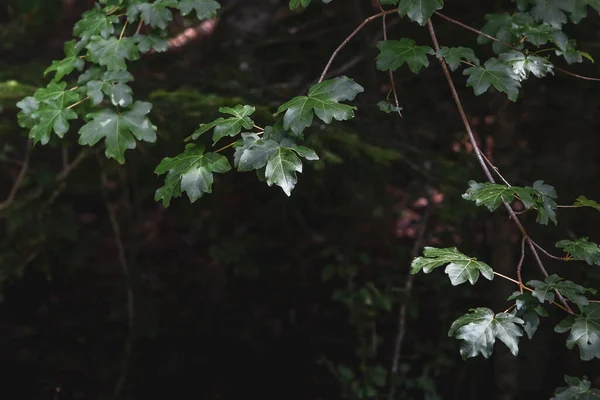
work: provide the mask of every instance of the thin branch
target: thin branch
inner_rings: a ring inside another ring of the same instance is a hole
[[[136,29],[135,34],[139,34],[139,32],[140,32],[143,25],[143,19],[140,19],[139,23]]]
[[[466,130],[480,165],[489,182],[496,183],[483,157],[483,154],[477,143],[461,101],[454,84],[448,68],[443,58],[440,58],[439,61],[443,71],[457,108]],[[525,236],[530,249],[539,268],[543,275],[547,277],[548,274],[528,234],[512,207],[506,201],[502,201],[510,216],[523,236]],[[438,52],[440,48],[434,28],[430,18],[427,24],[434,47],[434,51]],[[572,313],[573,312],[560,292],[555,290],[557,296],[566,308]]]
[[[554,69],[561,72],[579,79],[591,81],[600,81],[600,78],[589,77],[577,74],[558,67],[554,66]]]
[[[115,207],[109,202],[106,190],[108,186],[108,180],[105,172],[100,162],[100,174],[102,187],[102,191],[106,208],[109,216],[109,220],[112,228],[115,242],[117,249],[119,261],[126,284],[127,298],[128,326],[128,331],[123,358],[123,363],[121,373],[114,389],[114,393],[115,399],[119,397],[128,373],[128,366],[132,351],[134,336],[134,323],[135,317],[133,289],[131,283],[131,272],[127,260],[120,227],[116,213]]]
[[[488,39],[499,43],[505,46],[514,50],[522,51],[516,47],[497,38],[474,28],[459,21],[449,17],[437,11],[433,12],[440,17],[461,27],[484,37]],[[589,77],[573,73],[564,69],[554,66],[554,69],[561,72],[579,79],[593,81],[600,81],[600,78]]]
[[[126,28],[128,24],[128,22],[129,21],[125,20],[124,24],[119,36],[118,40],[121,40],[124,34]]]
[[[373,20],[382,16],[394,13],[398,11],[398,9],[391,9],[393,10],[384,11],[366,18],[351,34],[344,39],[344,40],[336,49],[332,54],[321,75],[319,79],[319,83],[323,81],[335,58],[342,49],[362,28],[367,24]]]
[[[408,301],[410,296],[414,280],[414,276],[409,272],[404,288],[405,298],[403,303],[399,310],[398,317],[398,328],[394,348],[393,358],[390,370],[390,384],[388,398],[390,400],[394,399],[396,391],[396,386],[395,377],[398,370],[398,366],[401,354],[402,345],[406,334],[406,321]],[[411,253],[411,258],[416,258],[423,244],[427,225],[429,219],[432,206],[430,201],[425,211],[418,234],[415,240]]]
[[[31,140],[28,140],[27,145],[25,156],[22,166],[17,176],[5,201],[0,205],[0,209],[6,208],[11,205],[14,200],[19,189],[28,171],[29,167],[30,156],[32,151],[32,144]]]
[[[521,256],[517,266],[517,274],[519,285],[520,292],[523,293],[522,269],[522,267],[525,255],[525,244],[527,237],[523,235],[521,243]]]
[[[543,248],[535,242],[532,240],[531,239],[531,243],[538,249],[547,256],[554,259],[561,261],[565,261],[565,259],[561,257],[558,257],[553,255],[548,252]]]
[[[437,11],[434,11],[434,14],[438,15],[438,16],[463,28],[473,32],[486,38],[490,40],[495,41],[504,45],[512,49],[517,49],[510,44],[504,42],[497,38],[474,28],[459,21],[449,17]]]
[[[82,99],[73,104],[71,104],[71,105],[67,107],[67,109],[71,109],[80,104],[89,99],[89,97],[86,97]]]

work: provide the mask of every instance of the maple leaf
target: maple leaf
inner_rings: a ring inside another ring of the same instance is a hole
[[[480,272],[487,280],[492,280],[494,276],[493,269],[485,263],[474,258],[469,257],[458,251],[457,247],[445,248],[424,247],[423,257],[418,257],[413,260],[411,264],[411,274],[415,274],[422,270],[426,273],[429,273],[440,266],[448,264],[445,270],[453,286],[461,284],[468,280],[472,285],[476,283],[479,277]]]
[[[191,135],[191,139],[195,140],[201,135],[214,127],[213,138],[213,144],[217,143],[222,137],[229,136],[231,137],[239,134],[242,128],[249,129],[253,127],[254,121],[248,117],[255,112],[255,107],[247,105],[238,105],[232,108],[228,107],[223,107],[219,108],[219,112],[230,115],[233,117],[225,118],[219,118],[211,122],[202,125]]]
[[[313,112],[320,119],[327,124],[331,123],[333,119],[340,121],[351,119],[354,115],[355,107],[339,103],[341,101],[354,99],[356,95],[364,90],[361,86],[357,84],[351,79],[345,76],[324,81],[311,87],[308,92],[308,96],[297,96],[279,107],[275,116],[285,111],[283,122],[283,128],[286,130],[290,129],[295,135],[300,135],[304,129],[310,126],[313,120]]]
[[[132,149],[136,147],[136,139],[140,141],[144,141],[152,143],[156,141],[156,128],[149,120],[146,116],[150,111],[152,107],[150,103],[137,101],[133,104],[131,109],[124,112],[117,112],[113,110],[106,109],[97,113],[90,114],[86,117],[92,119],[78,130],[80,135],[79,144],[92,146],[99,142],[101,139],[105,139],[105,154],[108,158],[112,158],[121,164],[125,163],[124,154],[127,149]]]
[[[518,94],[518,90],[521,85],[509,66],[496,58],[491,58],[485,62],[484,66],[471,67],[464,70],[463,74],[469,76],[466,86],[473,88],[476,96],[483,94],[492,86],[499,91],[507,94],[508,98],[512,101],[516,101]]]
[[[448,333],[449,336],[462,340],[460,351],[463,359],[474,357],[481,353],[487,359],[492,353],[496,339],[501,340],[515,356],[518,354],[518,342],[523,333],[520,325],[524,324],[523,320],[511,314],[505,313],[500,313],[496,314],[491,310],[487,308],[476,308],[465,314],[453,322]]]
[[[163,206],[168,207],[172,198],[180,197],[183,192],[187,193],[189,200],[193,203],[205,193],[211,193],[214,179],[213,173],[224,173],[229,171],[231,167],[226,157],[217,153],[204,153],[204,149],[193,144],[188,144],[185,148],[184,152],[172,158],[164,158],[154,171],[158,175],[167,174],[165,181],[165,185],[156,191],[155,196],[156,201],[162,200]]]
[[[442,9],[444,5],[444,0],[400,0],[398,7],[398,12],[401,17],[407,15],[411,20],[416,22],[423,26],[427,23],[428,19],[430,18],[434,11]]]
[[[468,61],[476,65],[480,64],[479,60],[472,49],[463,47],[456,47],[450,48],[443,45],[436,54],[437,58],[443,57],[445,61],[453,72],[456,70],[463,60]]]
[[[65,58],[61,60],[57,61],[53,61],[51,65],[44,72],[44,76],[50,72],[55,71],[55,75],[54,80],[57,81],[61,79],[66,75],[70,74],[74,69],[81,71],[84,65],[84,61],[78,56],[80,49],[76,49],[76,42],[73,40],[65,43],[64,48]]]
[[[126,70],[127,66],[125,60],[135,60],[139,59],[139,51],[134,38],[130,37],[124,37],[120,39],[113,37],[106,39],[94,35],[87,47],[90,60],[100,65],[104,66],[109,70]]]
[[[419,73],[422,67],[427,67],[429,64],[428,54],[434,54],[433,48],[426,46],[416,45],[414,40],[405,38],[398,40],[392,40],[382,41],[377,44],[377,47],[380,51],[376,58],[377,61],[376,68],[383,71],[390,70],[394,71],[405,63],[413,73]]]
[[[179,5],[179,9],[182,15],[186,16],[193,10],[195,11],[198,19],[210,19],[216,17],[217,10],[221,8],[220,4],[216,1],[212,0],[180,0]]]

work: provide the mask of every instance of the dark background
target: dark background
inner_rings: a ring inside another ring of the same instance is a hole
[[[125,166],[90,154],[60,186],[55,180],[66,154],[72,161],[79,151],[74,127],[65,139],[33,149],[29,171],[11,209],[2,211],[0,253],[0,355],[4,372],[0,376],[2,399],[109,399],[122,379],[121,398],[276,399],[319,399],[358,398],[326,366],[341,364],[366,373],[391,366],[400,304],[408,300],[408,313],[397,382],[396,399],[547,399],[563,382],[562,375],[587,375],[600,386],[599,360],[584,363],[564,346],[566,335],[553,333],[553,327],[565,314],[554,308],[533,339],[522,338],[519,357],[513,357],[499,344],[492,359],[460,360],[458,340],[446,337],[450,324],[471,307],[488,306],[499,312],[510,306],[504,299],[517,288],[499,280],[452,288],[443,272],[416,276],[411,298],[403,296],[413,244],[454,247],[488,262],[496,270],[513,277],[520,252],[520,235],[501,209],[492,214],[460,198],[470,179],[483,181],[440,68],[435,59],[418,76],[401,67],[395,77],[404,118],[380,112],[376,105],[390,90],[387,74],[375,70],[376,41],[381,40],[381,20],[373,21],[338,55],[331,76],[348,75],[366,88],[356,99],[358,110],[353,121],[309,129],[307,142],[322,158],[307,164],[291,197],[258,181],[253,173],[231,173],[217,177],[212,193],[193,204],[178,198],[166,209],[152,199],[161,182],[152,171],[163,157],[178,154],[197,125],[215,118],[220,105],[256,104],[258,125],[268,125],[277,106],[315,83],[332,51],[365,18],[379,11],[368,1],[335,0],[326,7],[315,0],[309,9],[290,12],[285,1],[249,0],[226,3],[216,26],[162,54],[149,54],[133,64],[135,99],[153,102],[151,120],[160,128],[158,141],[127,152]],[[453,74],[471,122],[485,151],[513,184],[530,185],[538,178],[556,187],[560,204],[571,204],[579,194],[599,200],[600,85],[563,74],[526,81],[515,104],[494,91],[476,98],[459,71]],[[15,103],[44,83],[43,70],[62,55],[62,44],[71,37],[72,25],[92,1],[8,0],[0,4],[0,192],[6,197],[25,157],[26,132],[17,126]],[[561,209],[558,227],[535,225],[535,214],[523,214],[523,221],[537,242],[556,255],[556,240],[585,236],[598,242],[600,214],[590,209]],[[447,3],[444,13],[479,28],[486,13],[515,9],[511,1],[455,1]],[[565,28],[583,50],[600,59],[600,17],[590,9],[591,18]],[[477,46],[475,35],[436,17],[435,22],[442,45],[473,46],[482,61],[493,55],[489,45]],[[561,264],[545,259],[549,270],[589,287],[597,287],[599,270],[575,263]],[[396,16],[388,17],[389,38],[412,37],[420,44],[431,44],[426,29]],[[124,279],[106,203],[115,208],[131,276]],[[600,76],[599,64],[566,65],[559,59],[556,64],[579,74]],[[198,23],[177,17],[169,29],[173,37]],[[540,279],[535,264],[527,257],[523,280]],[[134,294],[134,319],[127,316],[127,288]],[[368,398],[387,398],[387,384]],[[425,213],[428,217],[422,241],[418,238]],[[100,167],[109,178],[101,185]],[[323,275],[338,271],[325,281]]]

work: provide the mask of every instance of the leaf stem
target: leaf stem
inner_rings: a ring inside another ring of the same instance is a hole
[[[126,28],[128,24],[128,22],[129,21],[125,20],[124,24],[119,36],[118,40],[121,40],[124,34]]]
[[[139,34],[140,31],[143,25],[143,19],[140,19],[139,23],[136,29],[135,34]]]
[[[67,107],[67,109],[71,109],[80,104],[89,99],[89,97],[86,97],[82,99],[75,103],[70,105],[70,106]]]

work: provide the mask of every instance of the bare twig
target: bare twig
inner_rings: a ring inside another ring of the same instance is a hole
[[[522,294],[523,292],[522,269],[522,267],[525,255],[525,244],[527,237],[523,235],[521,242],[521,256],[517,266],[517,274],[519,285],[519,289]]]
[[[437,11],[433,12],[442,18],[459,26],[470,31],[471,31],[488,39],[499,43],[507,47],[515,50],[520,51],[518,48],[495,37],[474,28],[459,21],[449,17]],[[600,78],[589,77],[573,73],[564,69],[554,66],[554,69],[561,72],[579,79],[593,81],[600,81]]]
[[[336,49],[332,54],[321,75],[319,79],[319,83],[323,81],[335,58],[342,49],[362,28],[367,24],[373,20],[388,14],[394,13],[398,11],[397,9],[391,9],[393,10],[384,11],[366,18],[351,34],[347,36],[344,40]]]
[[[565,259],[560,257],[555,256],[546,251],[546,250],[539,245],[537,243],[530,239],[532,244],[543,253],[547,256],[553,259],[555,259],[561,261],[565,261]]]
[[[396,389],[395,375],[396,376],[398,370],[398,366],[401,354],[402,346],[406,332],[406,319],[408,302],[414,281],[414,276],[409,272],[408,276],[406,280],[404,289],[405,297],[404,301],[399,310],[398,317],[398,328],[395,341],[393,357],[390,372],[390,384],[388,398],[390,400],[394,400]],[[429,218],[432,205],[430,200],[429,203],[425,211],[418,234],[415,240],[411,253],[411,259],[414,259],[418,254],[423,244],[427,225]]]
[[[115,398],[119,397],[128,373],[128,366],[132,351],[134,336],[134,323],[135,317],[133,289],[131,283],[131,272],[127,260],[120,227],[116,213],[115,206],[109,202],[106,190],[108,186],[108,180],[105,172],[100,162],[100,172],[102,191],[105,203],[114,237],[115,242],[117,249],[119,261],[126,284],[127,298],[128,326],[128,331],[123,358],[122,370],[114,389],[114,394]]]
[[[16,178],[6,199],[1,205],[0,203],[0,209],[6,208],[10,206],[14,200],[19,189],[28,171],[29,167],[30,156],[32,151],[32,144],[31,140],[28,140],[27,145],[25,156],[22,166]]]
[[[440,58],[439,61],[443,71],[457,108],[466,130],[470,141],[473,146],[480,165],[489,182],[496,183],[483,157],[483,155],[477,143],[467,117],[447,66],[443,58]],[[512,207],[506,201],[502,201],[510,216],[523,236],[525,236],[529,247],[540,270],[544,276],[548,276],[548,273],[525,229]],[[436,34],[431,20],[428,20],[427,24],[432,41],[436,52],[440,49]],[[555,290],[557,296],[569,312],[574,313],[560,292]]]

